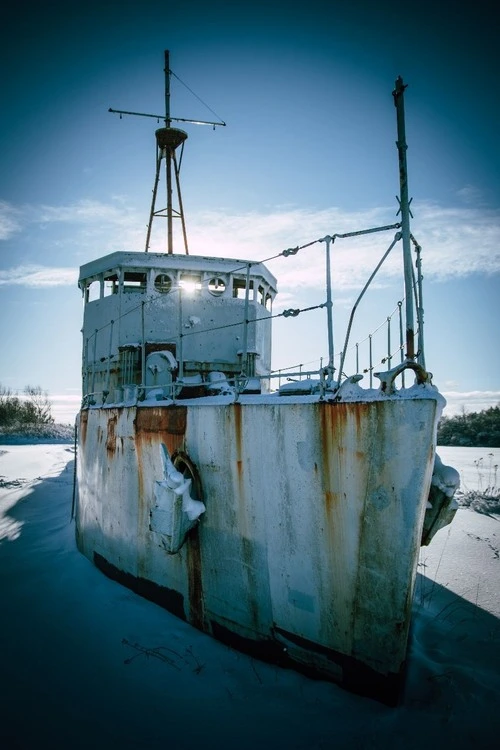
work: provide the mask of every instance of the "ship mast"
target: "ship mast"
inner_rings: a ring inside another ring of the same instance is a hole
[[[157,217],[167,218],[167,254],[173,254],[173,218],[179,218],[181,222],[185,254],[189,254],[186,228],[180,184],[180,166],[184,145],[188,135],[185,131],[171,127],[172,121],[204,125],[225,126],[225,121],[206,121],[172,117],[170,111],[170,78],[171,74],[169,58],[169,51],[165,50],[164,55],[165,63],[164,67],[165,79],[165,115],[160,115],[126,111],[109,108],[109,112],[136,116],[149,117],[164,121],[165,126],[156,130],[156,169],[145,246],[145,252],[149,251],[153,219]],[[156,209],[156,205],[162,165],[165,162],[166,184],[166,208]],[[174,209],[173,203],[173,179],[174,177],[179,209]],[[180,161],[177,160],[176,151],[181,146]]]
[[[408,183],[406,153],[407,149],[405,126],[404,91],[407,86],[403,84],[401,75],[396,80],[393,93],[397,116],[397,140],[396,144],[398,149],[400,185],[400,196],[399,200],[401,215],[401,234],[402,238],[405,296],[406,340],[406,359],[415,360],[414,337],[413,288],[413,277],[411,252],[410,219],[411,214],[408,187]]]

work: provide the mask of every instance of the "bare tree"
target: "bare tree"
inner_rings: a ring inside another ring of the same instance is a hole
[[[47,391],[43,391],[40,386],[35,386],[27,385],[24,390],[24,394],[26,398],[25,405],[26,414],[25,421],[37,424],[52,424],[54,420],[51,413],[51,403],[48,397]]]

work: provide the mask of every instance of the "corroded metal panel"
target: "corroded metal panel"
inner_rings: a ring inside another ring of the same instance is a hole
[[[401,673],[405,657],[412,596],[424,513],[432,473],[437,412],[435,399],[384,398],[367,402],[248,402],[226,404],[197,401],[191,405],[92,409],[82,413],[80,431],[80,499],[78,517],[79,545],[90,558],[95,553],[129,575],[175,592],[182,602],[183,615],[196,626],[213,633],[230,632],[243,639],[276,644],[277,650],[338,681],[352,682],[352,664],[360,664],[377,675],[390,678]],[[154,486],[162,477],[161,444],[197,476],[198,496],[207,510],[178,553],[170,556],[162,545],[161,535],[150,528],[150,516],[155,504]]]

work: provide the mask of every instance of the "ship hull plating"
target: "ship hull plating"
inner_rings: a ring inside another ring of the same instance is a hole
[[[339,682],[348,688],[394,704],[402,683],[420,539],[433,466],[438,409],[436,399],[383,398],[371,401],[339,403],[275,398],[273,402],[257,399],[233,403],[201,403],[83,409],[80,414],[78,462],[79,491],[77,514],[78,548],[107,574],[162,605],[191,624],[235,646],[278,663],[303,669],[309,674]],[[165,446],[179,469],[190,475],[196,495],[207,508],[177,554],[168,554],[162,533],[152,525],[156,483],[163,478],[161,444]]]

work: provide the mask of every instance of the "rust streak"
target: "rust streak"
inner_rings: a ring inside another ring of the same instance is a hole
[[[186,407],[167,407],[138,408],[135,421],[136,430],[135,435],[136,446],[140,450],[140,446],[149,446],[163,442],[170,454],[180,449],[183,445],[187,422],[187,412]]]
[[[339,498],[333,487],[334,472],[338,470],[338,464],[337,455],[343,448],[347,410],[347,405],[342,403],[319,403],[320,417],[321,441],[321,455],[325,485],[324,492],[325,509],[328,517],[332,520],[334,510]]]
[[[234,414],[234,422],[235,436],[236,450],[237,460],[241,459],[242,453],[242,423],[241,406],[238,402],[233,404]]]
[[[139,436],[136,432],[135,439],[135,450],[137,462],[137,477],[138,481],[137,508],[137,537],[143,541],[149,530],[149,508],[147,507],[146,498],[147,488],[151,481],[150,477],[144,475],[145,465],[145,457],[142,449],[147,445],[147,441],[142,440],[143,435]],[[137,570],[139,575],[144,577],[146,573],[146,568],[145,563],[146,559],[139,544],[137,559]]]
[[[85,444],[87,435],[88,419],[88,410],[80,410],[80,421],[79,426],[80,440],[81,444]]]
[[[234,410],[234,428],[236,457],[236,466],[238,486],[238,497],[241,503],[244,496],[244,488],[243,473],[244,463],[242,458],[243,454],[242,441],[243,434],[242,433],[242,419],[241,404],[235,402],[233,406]]]
[[[187,409],[183,406],[166,406],[162,407],[156,407],[138,408],[136,416],[136,428],[138,433],[143,432],[165,432],[175,435],[184,435],[186,430],[187,416]]]
[[[116,435],[117,413],[113,413],[115,414],[110,415],[108,419],[107,431],[106,442],[106,448],[108,459],[112,458],[116,450]]]
[[[188,619],[191,624],[201,630],[205,630],[202,567],[202,546],[200,536],[201,530],[199,526],[191,530],[187,539],[187,573],[188,579],[189,613]],[[192,491],[195,498],[203,501],[203,490],[200,476],[197,468],[186,453],[178,452],[171,457],[174,465],[179,471],[192,480]]]
[[[328,514],[330,515],[333,509],[334,501],[335,497],[336,497],[334,493],[326,489],[325,494],[325,506]]]
[[[357,436],[365,430],[371,414],[373,410],[373,403],[355,403],[350,405],[351,413],[353,413],[356,424],[356,432]]]

